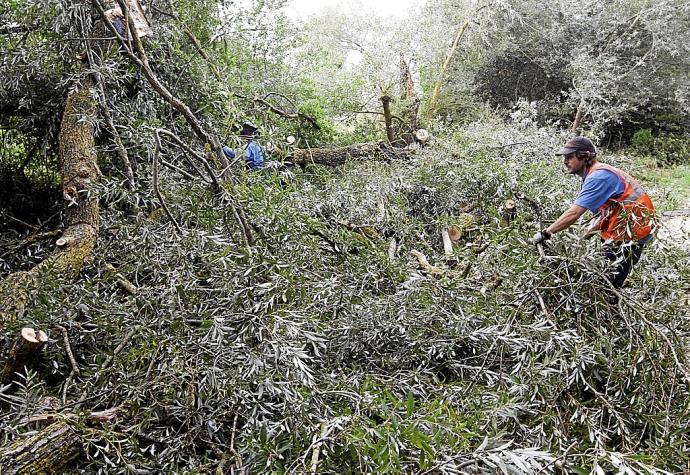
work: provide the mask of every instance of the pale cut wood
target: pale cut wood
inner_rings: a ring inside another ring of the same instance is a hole
[[[431,265],[424,254],[417,250],[411,250],[411,254],[415,256],[423,270],[431,274],[442,274],[446,271],[438,267]]]
[[[442,231],[442,237],[445,255],[452,255],[453,253],[453,247],[451,238],[449,234],[449,229],[445,227]]]
[[[429,132],[425,129],[417,129],[415,133],[415,138],[421,143],[425,143],[429,140],[430,136]]]
[[[395,238],[391,238],[388,249],[388,256],[390,260],[394,260],[397,249],[397,242]]]
[[[462,237],[462,233],[460,229],[456,226],[451,226],[448,228],[448,232],[449,238],[452,242],[456,242]]]
[[[511,199],[505,201],[501,215],[501,226],[507,226],[513,221],[517,214],[517,209],[515,201]]]

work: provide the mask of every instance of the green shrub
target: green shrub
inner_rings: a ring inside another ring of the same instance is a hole
[[[675,134],[666,134],[655,137],[652,133],[650,129],[642,129],[634,134],[631,144],[636,152],[642,155],[654,157],[658,166],[663,167],[667,167],[690,163],[690,138]]]

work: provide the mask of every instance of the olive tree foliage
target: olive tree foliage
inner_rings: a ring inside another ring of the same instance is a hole
[[[688,3],[676,0],[650,1],[614,1],[608,2],[559,0],[545,4],[514,0],[503,2],[470,2],[463,8],[456,8],[455,2],[441,0],[428,2],[429,23],[438,31],[458,26],[470,16],[474,24],[463,40],[453,62],[446,92],[457,95],[457,90],[473,89],[493,105],[508,108],[521,100],[540,102],[547,119],[560,119],[564,126],[572,121],[580,103],[585,116],[585,125],[596,134],[605,135],[642,123],[659,128],[676,128],[688,114],[689,22],[690,14]]]
[[[678,127],[681,117],[690,115],[690,29],[690,5],[686,2],[669,0],[658,2],[634,2],[590,3],[581,18],[583,22],[593,21],[592,40],[581,42],[577,50],[572,52],[570,62],[573,80],[572,97],[583,101],[593,127],[605,133],[613,124],[629,121],[638,128],[642,125],[651,125],[655,128]],[[664,120],[663,114],[671,117]]]
[[[107,107],[126,139],[138,140],[136,127],[166,106],[142,78],[139,70],[112,40],[93,38],[97,31],[104,38],[108,37],[94,4],[89,1],[75,2],[61,1],[39,2],[18,1],[10,3],[3,13],[0,42],[7,53],[0,64],[0,111],[4,118],[16,117],[21,119],[20,127],[28,134],[40,135],[53,148],[62,105],[68,90],[87,76],[94,75],[98,77],[101,107]],[[147,15],[154,32],[145,44],[152,68],[163,84],[194,109],[217,105],[218,89],[203,58],[199,54],[186,32],[204,40],[217,21],[216,2],[161,2],[150,2]],[[207,18],[206,23],[192,22],[189,18]]]

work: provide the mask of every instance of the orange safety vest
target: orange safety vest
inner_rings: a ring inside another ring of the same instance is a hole
[[[607,164],[596,163],[588,170],[587,174],[599,170],[607,170],[613,173],[626,185],[622,194],[615,198],[610,198],[598,209],[601,219],[599,229],[603,239],[617,241],[637,241],[649,236],[655,226],[654,206],[648,194],[635,179],[625,172]]]

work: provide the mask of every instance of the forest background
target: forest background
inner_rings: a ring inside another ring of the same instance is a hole
[[[330,8],[304,21],[292,18],[286,1],[1,1],[0,6],[0,355],[0,465],[2,473],[678,473],[690,469],[688,326],[689,261],[687,243],[664,226],[623,290],[615,292],[602,278],[598,242],[581,242],[576,232],[560,234],[542,258],[525,238],[557,217],[577,194],[578,181],[564,175],[554,150],[575,133],[593,138],[604,162],[620,166],[643,180],[661,212],[686,207],[690,192],[690,4],[680,0],[555,1],[551,2],[432,0],[390,20],[368,14],[365,8]],[[223,142],[241,153],[240,124],[248,119],[259,126],[272,166],[253,173],[221,153]],[[606,297],[619,292],[617,305]]]

